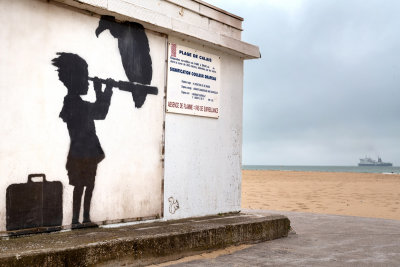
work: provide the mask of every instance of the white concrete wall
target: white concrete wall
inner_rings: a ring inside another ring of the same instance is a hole
[[[213,9],[208,11],[209,17],[218,27],[218,33],[212,32],[213,25],[200,30],[191,21],[191,16],[205,16],[195,8],[200,4],[185,0],[183,9],[169,6],[179,1],[172,0],[164,1],[170,8],[163,14],[157,5],[157,1],[111,1],[118,9],[123,5],[130,5],[131,9],[111,10],[107,0],[91,0],[85,1],[59,0],[68,5],[38,0],[0,1],[0,10],[8,10],[1,15],[0,47],[0,138],[0,194],[0,231],[5,231],[5,194],[7,186],[17,183],[25,183],[29,173],[45,173],[50,181],[61,181],[63,185],[63,225],[71,223],[72,197],[73,186],[69,185],[65,165],[70,141],[66,125],[59,117],[66,91],[51,63],[57,52],[69,52],[78,54],[87,60],[89,75],[127,81],[120,58],[117,41],[106,31],[97,38],[94,33],[99,21],[99,16],[85,11],[90,10],[99,14],[113,14],[120,18],[141,22],[152,30],[147,30],[153,67],[153,78],[151,84],[160,90],[157,96],[149,95],[142,109],[135,109],[130,94],[115,89],[107,118],[96,122],[97,134],[107,157],[99,164],[93,196],[91,214],[93,221],[117,221],[121,219],[163,215],[165,220],[239,211],[241,202],[241,165],[243,78],[243,57],[251,58],[259,54],[258,48],[240,41],[237,34],[233,40],[225,23],[239,23],[237,18],[229,18],[230,22],[222,22],[230,16]],[[165,94],[167,37],[156,32],[169,34],[168,41],[209,53],[220,56],[219,119],[165,113]],[[91,87],[86,99],[94,101],[94,93]],[[161,25],[162,19],[166,20],[166,25]],[[178,15],[182,9],[185,15]],[[139,13],[144,8],[146,12]]]
[[[95,32],[100,18],[52,2],[32,0],[18,0],[14,1],[0,1],[1,16],[0,41],[0,186],[0,231],[5,231],[6,215],[5,195],[7,186],[17,183],[25,183],[29,173],[45,173],[50,181],[61,181],[63,185],[63,225],[71,224],[73,186],[70,185],[65,167],[70,141],[66,125],[59,116],[67,90],[59,80],[56,69],[51,63],[57,52],[69,52],[78,54],[88,62],[89,76],[109,77],[119,80],[128,81],[123,68],[116,40],[106,30],[97,39]],[[91,211],[92,221],[109,221],[121,219],[162,215],[162,157],[163,135],[166,38],[147,31],[153,67],[153,78],[151,84],[159,88],[158,96],[150,95],[141,109],[134,108],[131,94],[115,89],[108,114],[106,119],[96,121],[96,130],[106,157],[99,165],[93,195]],[[86,99],[91,101],[95,99],[93,88],[89,88],[89,93]]]
[[[123,20],[132,20],[140,22],[147,28],[155,31],[201,43],[219,50],[248,59],[261,57],[260,52],[257,46],[241,41],[242,18],[238,17],[220,9],[207,4],[202,1],[186,0],[78,0],[54,0],[60,2],[99,14],[112,15]]]
[[[243,62],[241,58],[213,50],[194,43],[184,41],[170,36],[168,41],[221,56],[220,83],[220,117],[217,119],[166,113],[165,144],[164,213],[165,219],[173,219],[229,212],[239,211],[241,202],[241,161],[242,127],[243,72]],[[170,205],[169,198],[174,201],[178,201],[180,209],[170,211]]]

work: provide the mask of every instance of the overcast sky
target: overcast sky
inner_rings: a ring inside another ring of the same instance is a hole
[[[239,0],[207,0],[207,2],[244,18],[242,40],[259,46],[262,55],[262,59],[245,61],[243,164],[284,165],[356,165],[361,157],[368,155],[375,158],[379,155],[385,161],[393,162],[396,167],[400,164],[400,1],[395,0]]]

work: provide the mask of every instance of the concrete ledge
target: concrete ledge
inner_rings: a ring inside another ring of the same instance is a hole
[[[245,42],[241,41],[241,20],[218,10],[214,6],[214,9],[202,1],[182,1],[186,4],[178,4],[183,0],[149,1],[103,0],[53,0],[57,3],[61,3],[72,8],[76,8],[82,12],[87,12],[102,15],[107,15],[114,16],[117,20],[126,21],[133,21],[141,23],[145,28],[153,31],[197,42],[234,55],[247,59],[255,59],[261,57],[259,47]],[[195,13],[193,6],[191,9],[186,8],[190,2],[200,5]],[[191,17],[188,13],[194,12]],[[172,5],[163,7],[164,4]],[[211,21],[213,21],[220,25],[217,25]]]
[[[279,215],[232,214],[218,216],[211,216],[164,222],[162,221],[124,226],[116,228],[103,227],[29,236],[0,241],[0,266],[86,266],[94,264],[108,266],[119,264],[141,265],[158,263],[181,258],[181,257],[240,244],[261,242],[287,236],[291,224],[287,217]]]

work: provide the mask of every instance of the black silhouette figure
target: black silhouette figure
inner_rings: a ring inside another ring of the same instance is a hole
[[[112,80],[108,78],[104,92],[101,90],[102,84],[99,78],[93,78],[93,84],[96,95],[96,102],[92,103],[82,100],[80,95],[86,95],[89,89],[87,62],[76,54],[61,52],[63,53],[57,53],[58,57],[52,60],[52,64],[57,67],[59,79],[65,86],[69,90],[64,99],[64,104],[59,116],[67,125],[71,142],[68,156],[66,166],[69,178],[69,183],[74,186],[73,197],[73,212],[72,225],[79,225],[80,208],[84,187],[86,187],[84,200],[83,223],[91,223],[90,216],[90,209],[92,194],[94,188],[97,165],[106,157],[97,137],[94,120],[105,120],[109,109],[112,92]]]
[[[120,53],[123,66],[129,81],[144,84],[150,84],[152,77],[152,61],[149,53],[150,51],[148,40],[144,28],[141,24],[130,22],[117,23],[114,17],[108,16],[102,16],[100,20],[99,25],[95,32],[97,37],[105,30],[109,30],[112,36],[118,39],[118,46]]]
[[[136,85],[137,89],[132,91],[132,95],[136,108],[140,108],[144,103],[148,93],[146,90],[146,85],[150,85],[152,78],[152,61],[150,55],[150,49],[147,36],[142,25],[134,22],[129,22],[117,23],[114,17],[108,16],[102,16],[99,22],[99,25],[95,32],[97,37],[105,30],[109,30],[112,36],[118,39],[118,46],[120,53],[122,63],[127,77],[130,82],[139,83]],[[130,86],[127,84],[121,83],[120,89],[128,91],[130,90],[123,87]]]
[[[40,232],[47,232],[61,229],[63,214],[63,208],[62,204],[63,196],[63,189],[61,181],[46,181],[46,174],[30,174],[28,176],[27,183],[11,184],[13,185],[8,186],[6,193],[6,227],[7,231],[25,229],[29,229],[31,230],[18,231],[13,233],[9,232],[9,235],[29,233]]]

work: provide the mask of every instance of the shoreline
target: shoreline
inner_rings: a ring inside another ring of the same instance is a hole
[[[277,172],[304,172],[309,173],[307,172],[315,173],[313,172],[320,173],[342,173],[346,174],[350,173],[355,174],[376,174],[395,175],[400,175],[400,173],[394,172],[367,172],[347,171],[334,171],[314,170],[287,170],[275,169],[277,170],[271,169],[242,169],[242,172],[247,171],[258,171]]]
[[[343,215],[400,220],[400,175],[396,174],[337,172],[293,171],[262,170],[242,170],[242,208],[247,209],[258,209],[306,212],[325,214]]]
[[[396,174],[400,174],[400,166],[383,167],[385,166],[366,166],[362,167],[358,166],[305,166],[301,165],[295,166],[266,165],[267,166],[259,165],[242,165],[242,171],[290,171],[299,172],[297,171],[304,172],[332,172],[336,173],[340,172],[349,173],[365,173]]]

